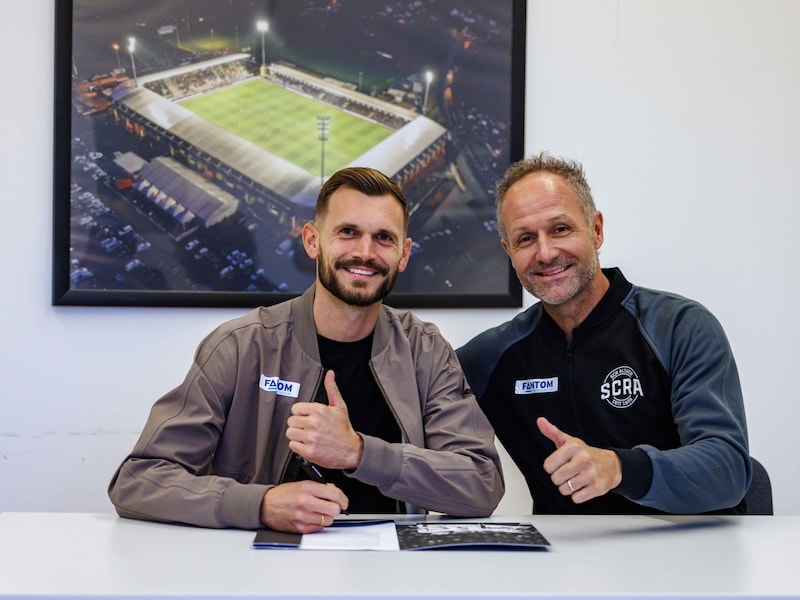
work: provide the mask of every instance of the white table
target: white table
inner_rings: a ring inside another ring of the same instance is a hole
[[[601,516],[551,516],[499,517],[495,520],[531,520],[552,544],[548,551],[456,550],[381,552],[358,551],[252,550],[253,531],[213,530],[119,519],[115,514],[40,513],[0,513],[0,597],[34,598],[97,597],[132,598],[220,597],[301,599],[310,598],[536,598],[643,597],[682,598],[800,596],[800,516],[688,517]]]

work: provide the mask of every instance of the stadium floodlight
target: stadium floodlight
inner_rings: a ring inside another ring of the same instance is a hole
[[[119,44],[115,43],[112,44],[112,49],[115,51],[118,65],[118,68],[121,68],[121,64],[120,53],[119,55],[120,48]]]
[[[134,57],[136,46],[136,39],[133,37],[128,37],[128,46],[127,48],[129,52],[131,60],[133,74],[134,80],[134,87],[138,87],[138,82]]]
[[[433,79],[433,72],[429,70],[424,73],[426,83],[423,103],[422,110],[422,114],[425,115],[427,108],[428,100],[430,85]]]
[[[327,141],[330,129],[329,124],[330,117],[326,116],[317,116],[317,120],[318,138],[321,143],[321,184],[325,183],[324,182],[324,146],[326,139]]]
[[[269,23],[265,20],[259,20],[256,24],[257,30],[261,32],[261,48],[262,52],[261,69],[261,75],[266,76],[265,44],[265,35],[269,28]]]

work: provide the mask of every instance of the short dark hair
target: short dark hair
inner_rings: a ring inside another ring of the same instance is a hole
[[[576,161],[553,156],[545,151],[537,155],[525,158],[510,165],[495,189],[495,205],[498,228],[501,238],[505,240],[505,232],[500,215],[505,196],[513,185],[529,174],[544,172],[559,176],[570,186],[580,201],[587,223],[591,224],[596,213],[596,209],[589,184],[586,180],[582,165]]]
[[[407,199],[398,185],[387,176],[378,170],[367,167],[346,167],[333,174],[322,186],[317,199],[314,216],[316,220],[323,218],[327,211],[329,198],[337,190],[342,187],[350,188],[369,196],[378,196],[388,194],[393,195],[401,203],[404,218],[403,227],[404,234],[408,229],[409,211]]]

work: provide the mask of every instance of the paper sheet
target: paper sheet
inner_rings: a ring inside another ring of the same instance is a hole
[[[378,523],[346,526],[342,527],[328,527],[317,533],[303,535],[300,547],[301,549],[322,550],[362,550],[395,551],[399,550],[398,536],[394,522]]]

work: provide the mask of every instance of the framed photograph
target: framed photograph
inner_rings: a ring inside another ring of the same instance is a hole
[[[311,218],[321,182],[343,166],[376,167],[397,182],[409,199],[412,258],[386,303],[400,307],[521,307],[521,287],[499,242],[492,191],[510,162],[523,157],[525,0],[156,0],[56,0],[53,305],[248,307],[273,304],[304,292],[315,280],[315,264],[306,255],[299,232]]]

